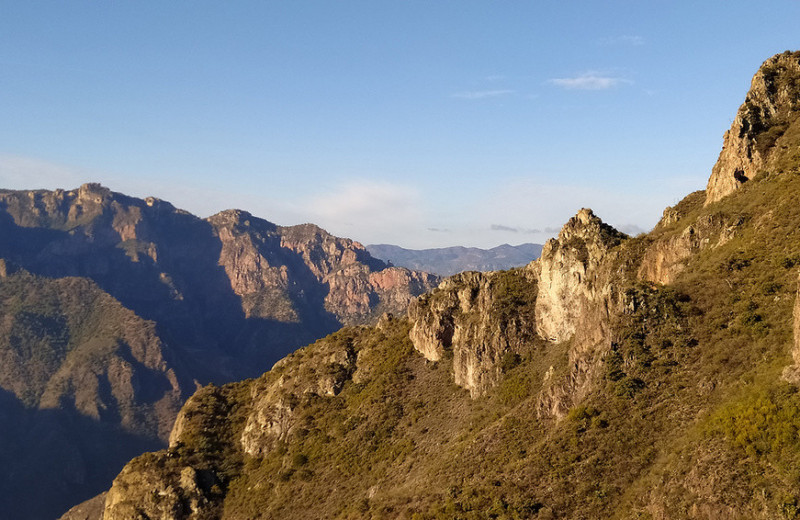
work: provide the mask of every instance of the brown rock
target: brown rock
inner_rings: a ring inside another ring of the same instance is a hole
[[[734,191],[766,167],[776,140],[786,128],[790,117],[800,109],[800,52],[786,52],[767,59],[754,76],[752,80],[750,89],[729,130],[725,133],[722,151],[708,181],[706,205],[715,202]]]

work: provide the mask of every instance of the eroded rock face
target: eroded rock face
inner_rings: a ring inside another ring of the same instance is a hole
[[[725,134],[722,151],[708,181],[706,204],[716,202],[735,190],[765,167],[776,141],[786,129],[790,120],[800,109],[800,52],[786,52],[766,60],[752,79],[751,87],[730,128]]]
[[[722,246],[734,237],[737,229],[743,222],[742,217],[729,217],[721,215],[707,215],[686,226],[679,234],[671,234],[657,240],[647,248],[644,254],[639,272],[640,279],[661,284],[670,284],[685,268],[688,260],[704,249]]]
[[[362,244],[351,240],[334,237],[312,223],[297,226],[281,228],[281,246],[297,254],[309,271],[327,290],[324,294],[324,308],[345,325],[363,324],[372,321],[384,312],[403,313],[410,302],[417,296],[435,287],[439,280],[435,275],[396,267],[390,267],[383,262],[371,257]]]
[[[583,209],[564,226],[558,238],[546,244],[541,258],[523,269],[482,274],[473,272],[463,273],[447,279],[434,291],[421,297],[409,307],[408,316],[413,325],[409,336],[416,349],[431,361],[447,360],[452,355],[455,383],[470,391],[473,397],[481,395],[500,380],[503,356],[521,352],[538,337],[553,343],[571,342],[568,346],[570,369],[566,379],[551,380],[543,391],[540,408],[545,415],[560,416],[591,387],[591,376],[599,363],[599,357],[609,344],[609,315],[620,298],[612,281],[614,274],[609,266],[613,250],[627,237],[604,223],[588,209]],[[504,310],[511,300],[516,311],[507,315]],[[515,294],[509,296],[507,287],[515,287]]]
[[[445,280],[437,289],[421,297],[409,307],[408,316],[413,325],[409,335],[415,348],[430,361],[438,361],[452,357],[455,383],[468,390],[473,397],[480,396],[500,381],[504,356],[518,354],[534,340],[533,303],[536,298],[535,270],[518,269],[513,271],[484,273],[472,272],[461,273]],[[508,312],[513,306],[515,312]]]
[[[178,475],[167,473],[156,463],[138,465],[134,470],[129,465],[118,475],[106,496],[102,520],[127,520],[141,518],[149,518],[165,520],[174,519],[199,520],[207,517],[209,501],[202,489],[198,485],[198,472],[190,466],[186,466]]]
[[[539,295],[536,302],[536,323],[539,334],[548,341],[559,343],[569,342],[568,353],[569,371],[563,378],[553,378],[542,391],[539,400],[539,414],[548,417],[563,417],[571,406],[581,400],[591,389],[601,363],[602,356],[610,347],[609,316],[620,307],[620,281],[610,266],[614,263],[617,246],[628,237],[604,223],[589,209],[583,209],[562,228],[557,239],[552,239],[546,243],[539,264]]]
[[[582,209],[575,217],[571,218],[561,231],[557,239],[551,239],[545,244],[539,264],[539,296],[536,302],[536,316],[537,330],[542,337],[551,341],[562,342],[572,338],[587,315],[588,307],[596,304],[608,296],[607,280],[601,279],[599,268],[609,250],[618,245],[626,236],[604,223],[589,209]]]
[[[323,341],[283,359],[275,365],[268,376],[261,379],[251,386],[250,395],[253,405],[244,427],[240,441],[244,453],[253,456],[263,456],[272,449],[277,441],[286,440],[297,426],[294,411],[301,401],[309,396],[331,397],[337,395],[342,389],[346,381],[351,380],[357,369],[357,357],[351,338],[343,337],[339,340]],[[180,439],[181,432],[177,426],[173,436],[176,441]],[[298,358],[303,361],[298,364]]]

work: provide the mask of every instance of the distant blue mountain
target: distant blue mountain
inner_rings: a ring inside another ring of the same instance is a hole
[[[368,252],[374,257],[391,263],[395,265],[445,276],[449,276],[464,271],[487,271],[507,269],[524,265],[540,256],[542,249],[542,244],[527,243],[515,246],[505,244],[489,249],[471,248],[458,246],[453,247],[416,250],[403,248],[395,245],[383,244],[366,245]]]

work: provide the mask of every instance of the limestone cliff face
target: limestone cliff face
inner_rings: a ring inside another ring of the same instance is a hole
[[[639,272],[640,279],[662,284],[670,284],[686,267],[687,262],[696,254],[706,249],[718,247],[723,245],[735,237],[737,229],[743,222],[742,218],[737,216],[732,217],[712,214],[704,216],[691,223],[686,224],[681,232],[666,234],[656,239],[647,249],[644,254]]]
[[[610,249],[618,245],[627,236],[605,224],[589,209],[583,209],[562,228],[557,239],[551,239],[545,244],[539,264],[539,296],[536,303],[537,330],[544,338],[557,342],[563,342],[573,337],[581,325],[585,323],[589,308],[608,298],[609,291],[608,282],[600,277],[600,267]]]
[[[137,513],[141,510],[147,510],[149,514],[148,518],[156,518],[165,520],[178,518],[192,520],[208,518],[204,510],[209,502],[198,486],[197,473],[191,466],[186,466],[178,478],[166,480],[160,467],[139,468],[134,472],[127,468],[116,478],[115,485],[105,498],[105,508],[102,519],[117,520],[140,518]],[[147,483],[150,494],[144,494],[136,505],[130,504],[118,490],[122,486],[142,485],[142,481]]]
[[[408,317],[412,324],[410,337],[416,349],[432,362],[452,359],[455,383],[467,389],[475,398],[498,383],[502,375],[502,362],[505,356],[522,353],[537,341],[561,343],[568,352],[569,368],[566,377],[550,379],[543,388],[540,409],[543,414],[560,416],[591,387],[592,375],[599,365],[601,356],[610,344],[609,315],[621,305],[612,264],[616,257],[615,251],[626,236],[604,223],[590,209],[583,209],[564,226],[557,238],[546,243],[541,258],[523,269],[482,274],[473,272],[463,273],[447,279],[434,291],[421,297],[409,307]]]
[[[604,223],[589,209],[582,209],[564,225],[557,239],[552,239],[546,243],[539,261],[539,295],[536,302],[536,323],[539,334],[548,341],[559,343],[570,342],[568,349],[568,372],[565,377],[551,379],[540,395],[539,410],[541,415],[560,417],[590,390],[602,357],[610,346],[609,318],[620,306],[619,286],[621,282],[612,267],[617,247],[627,236]]]
[[[219,262],[225,269],[233,290],[241,299],[245,315],[294,322],[300,321],[305,308],[315,304],[321,306],[341,323],[348,325],[369,322],[384,312],[402,313],[413,298],[433,287],[438,280],[435,276],[402,268],[393,268],[371,257],[361,244],[352,240],[333,236],[312,223],[289,227],[280,227],[239,210],[229,210],[208,218],[222,244]]]
[[[239,210],[227,210],[208,218],[221,244],[218,263],[224,268],[233,292],[240,297],[245,317],[267,318],[282,321],[298,321],[299,317],[288,291],[290,284],[289,268],[280,254],[281,237],[276,225]]]
[[[435,290],[421,297],[409,307],[408,316],[413,325],[409,335],[415,348],[430,361],[452,360],[455,383],[468,390],[473,397],[481,395],[498,383],[501,377],[503,356],[518,354],[531,344],[535,336],[532,310],[536,295],[535,273],[531,270],[518,269],[513,271],[484,273],[466,272],[447,279]]]
[[[751,87],[730,128],[725,134],[722,151],[708,181],[706,205],[715,202],[732,192],[767,166],[775,142],[786,130],[791,120],[800,109],[800,52],[786,52],[766,60],[752,79]]]
[[[337,238],[311,223],[297,226],[281,228],[281,246],[297,254],[317,281],[328,289],[324,297],[324,308],[343,323],[349,325],[369,322],[385,312],[401,314],[415,297],[433,288],[438,282],[438,277],[423,272],[388,266],[383,262],[372,257],[360,243],[347,239]]]

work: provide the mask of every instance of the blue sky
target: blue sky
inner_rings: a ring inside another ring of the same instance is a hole
[[[650,229],[665,208],[691,191],[703,188],[729,126],[759,64],[774,53],[800,48],[800,1],[617,1],[254,1],[0,1],[0,187],[19,189],[71,187],[93,180],[134,196],[157,196],[204,217],[235,206],[282,225],[312,221],[334,233],[368,243],[387,242],[415,248],[459,245],[490,247],[503,243],[542,242],[581,207],[592,207],[603,219],[628,232]]]

